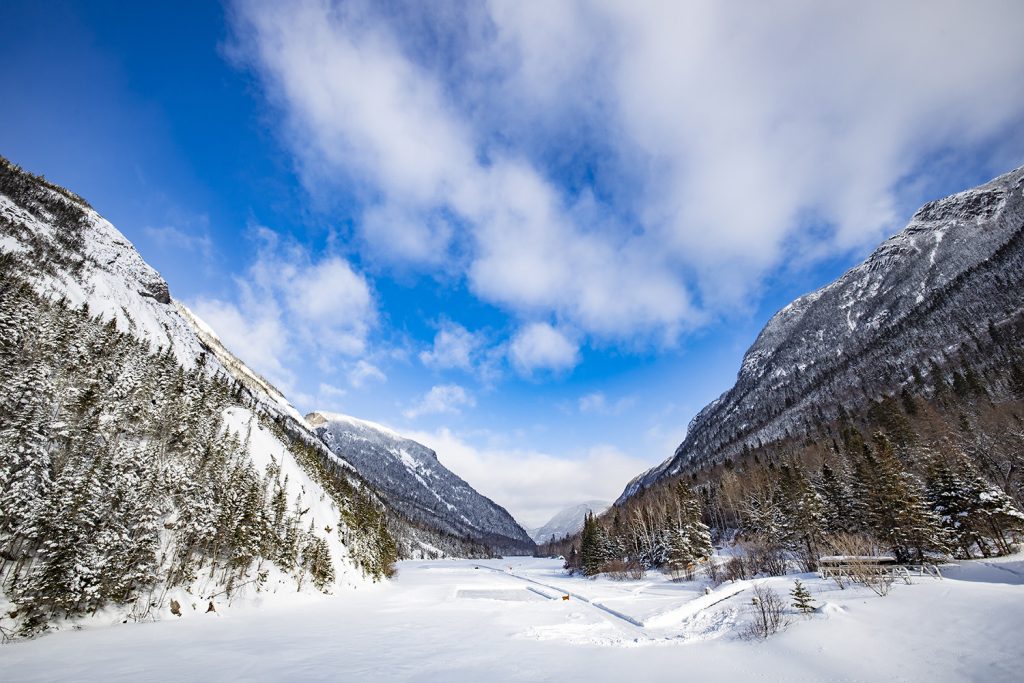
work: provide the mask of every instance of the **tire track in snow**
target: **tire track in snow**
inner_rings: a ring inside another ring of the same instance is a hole
[[[642,621],[574,592],[524,576],[512,573],[502,569],[480,564],[480,567],[502,575],[540,586],[574,598],[628,625],[627,631],[634,632],[648,640],[654,640],[646,629],[651,628],[662,629],[685,624],[701,613],[745,591],[751,585],[751,581],[742,581],[731,584],[721,589],[696,598],[665,612],[653,615],[645,621]],[[557,598],[527,586],[527,589],[551,599]]]
[[[643,623],[631,617],[592,600],[584,596],[557,586],[547,584],[537,580],[483,564],[479,564],[480,567],[499,574],[543,587],[558,592],[562,595],[568,595],[601,612],[614,618],[619,626],[626,624],[626,630],[640,637],[650,639],[649,635],[644,631]],[[549,599],[557,599],[538,591],[533,591],[543,595]]]

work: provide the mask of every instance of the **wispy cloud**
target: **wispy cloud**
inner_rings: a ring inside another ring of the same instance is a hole
[[[487,339],[482,334],[471,332],[464,327],[456,323],[445,321],[440,326],[434,338],[432,348],[422,351],[418,357],[425,366],[441,369],[459,369],[467,371],[473,371],[478,357],[483,349]]]
[[[363,359],[359,359],[348,373],[348,378],[351,385],[356,388],[360,388],[372,381],[383,382],[387,380],[386,374],[376,366]]]
[[[549,370],[557,372],[573,368],[579,361],[579,352],[577,344],[571,340],[567,334],[546,323],[530,323],[517,332],[510,343],[509,350],[509,359],[521,374],[530,375],[538,370]]]
[[[402,412],[407,419],[415,419],[424,415],[451,414],[459,414],[463,408],[470,408],[476,405],[474,397],[462,386],[454,384],[433,386],[414,406]]]
[[[236,289],[232,298],[201,297],[190,304],[194,311],[212,327],[233,352],[299,402],[313,402],[313,398],[296,385],[295,375],[285,361],[295,354],[329,357],[331,367],[338,364],[349,371],[350,383],[357,386],[370,379],[384,380],[384,373],[361,357],[368,353],[367,337],[377,322],[377,303],[368,282],[342,257],[330,254],[314,257],[309,250],[263,226],[256,226],[251,233],[258,244],[257,257],[244,276],[235,279]]]
[[[148,226],[142,229],[145,235],[160,247],[170,249],[178,249],[195,253],[207,261],[211,260],[213,255],[213,241],[204,226],[201,232],[195,233],[187,232],[176,227],[170,226],[155,227]]]
[[[631,407],[636,404],[636,398],[632,396],[623,397],[617,400],[610,401],[603,392],[592,392],[581,397],[578,401],[579,412],[587,414],[608,415],[619,415]]]
[[[459,268],[476,296],[525,321],[552,318],[592,339],[628,344],[642,339],[672,344],[681,332],[753,301],[765,276],[794,258],[820,259],[862,248],[897,226],[907,179],[938,153],[972,155],[1023,121],[1024,90],[1006,85],[1024,79],[1024,51],[1013,49],[1024,6],[1014,2],[944,3],[927,8],[876,2],[843,5],[791,2],[756,8],[717,2],[663,3],[568,2],[548,4],[499,1],[436,14],[426,7],[388,15],[369,3],[239,3],[234,14],[240,55],[257,71],[287,123],[287,138],[310,187],[328,191],[338,181],[363,189],[367,200],[357,228],[370,251],[432,271]],[[521,367],[530,368],[530,356],[519,352]]]

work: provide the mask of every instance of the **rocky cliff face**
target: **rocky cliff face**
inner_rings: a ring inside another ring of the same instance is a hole
[[[977,353],[979,338],[1016,329],[1024,310],[1024,176],[1023,167],[976,188],[928,203],[917,211],[906,228],[880,245],[867,260],[834,282],[787,305],[770,320],[746,354],[734,386],[700,412],[690,423],[687,436],[671,458],[629,482],[618,503],[661,479],[707,463],[734,457],[749,448],[808,431],[812,423],[833,419],[845,409],[862,407],[869,399],[898,392],[914,380],[927,386],[964,363],[981,374],[988,370],[986,358]]]
[[[415,522],[451,535],[470,539],[505,554],[533,552],[534,542],[505,509],[480,494],[464,481],[441,464],[435,452],[420,443],[406,438],[382,426],[335,413],[315,412],[305,418],[332,451],[350,463],[372,484],[380,490],[390,505]]]

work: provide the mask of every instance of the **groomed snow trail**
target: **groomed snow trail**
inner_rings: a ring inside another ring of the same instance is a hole
[[[505,576],[544,587],[560,593],[556,596],[548,595],[535,590],[539,594],[549,599],[560,599],[561,595],[567,595],[612,617],[616,620],[612,622],[620,627],[624,626],[617,622],[625,622],[638,637],[648,637],[643,630],[643,623],[625,614],[621,613],[602,604],[595,602],[584,596],[571,590],[541,582],[525,576],[518,575],[511,571],[507,571],[480,563],[481,567]]]
[[[695,616],[699,612],[717,605],[739,594],[751,586],[753,582],[747,581],[726,584],[711,592],[700,596],[680,606],[658,613],[643,621],[569,589],[517,574],[512,570],[503,569],[480,563],[481,567],[508,577],[523,581],[556,591],[559,595],[549,595],[535,590],[548,599],[556,599],[565,594],[613,618],[613,623],[623,622],[632,628],[631,632],[648,639],[653,638],[646,629],[650,627],[658,629],[679,625]],[[629,591],[635,595],[641,593],[653,584],[647,582]]]

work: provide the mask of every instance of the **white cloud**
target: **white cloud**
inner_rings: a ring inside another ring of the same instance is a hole
[[[345,396],[347,392],[344,388],[337,387],[327,383],[320,383],[318,389],[320,397],[327,397],[333,399],[339,399]]]
[[[366,280],[355,273],[347,262],[337,257],[328,257],[320,262],[303,268],[287,281],[289,308],[308,322],[326,319],[338,319],[357,320],[359,326],[365,325],[373,313],[373,300]]]
[[[487,341],[482,334],[471,332],[461,325],[451,322],[443,322],[435,336],[432,348],[421,352],[418,357],[425,366],[441,369],[458,369],[469,371],[474,369],[476,358]]]
[[[570,505],[589,500],[614,501],[622,491],[626,481],[653,464],[629,455],[609,446],[595,446],[569,456],[558,456],[534,450],[496,447],[479,447],[445,427],[434,432],[403,432],[408,436],[434,449],[443,465],[464,479],[479,492],[506,508],[523,524],[530,527],[540,527],[555,514]]]
[[[286,319],[290,332],[311,348],[351,356],[360,355],[366,351],[366,338],[377,319],[376,303],[366,279],[355,272],[347,261],[338,256],[326,255],[317,260],[308,249],[261,225],[254,230],[259,246],[257,257],[246,278],[240,280],[240,288],[248,293],[247,299],[257,308],[275,301]]]
[[[373,256],[387,264],[404,263],[442,268],[451,260],[449,246],[456,233],[445,217],[425,215],[394,204],[370,207],[363,215],[360,227],[361,236]]]
[[[310,186],[329,190],[337,181],[364,189],[367,207],[359,228],[372,252],[428,268],[463,268],[474,294],[526,320],[553,317],[591,336],[620,341],[640,337],[672,343],[680,332],[749,301],[765,275],[795,260],[843,255],[898,227],[906,179],[940,154],[979,159],[986,145],[1013,131],[1024,116],[1024,90],[1007,85],[1024,80],[1024,51],[1015,48],[1024,5],[1014,1],[929,5],[872,2],[841,5],[800,1],[752,7],[718,2],[561,2],[557,4],[494,0],[480,21],[464,19],[475,12],[426,13],[400,28],[369,3],[239,4],[235,24],[242,54],[256,68],[288,123],[289,141]],[[567,167],[554,159],[585,159],[588,177],[571,192],[559,186]],[[455,50],[432,51],[431,36],[451,37]]]
[[[255,370],[263,374],[292,400],[310,404],[314,399],[295,386],[295,378],[281,360],[293,355],[302,354],[334,359],[337,354],[353,358],[366,352],[366,340],[377,319],[376,302],[368,284],[342,257],[328,255],[316,260],[305,248],[264,227],[257,227],[254,232],[259,245],[257,257],[244,277],[236,278],[237,297],[234,301],[203,297],[190,306],[221,338],[229,349]],[[355,387],[370,379],[385,380],[381,370],[361,359],[351,361],[350,380]]]
[[[347,183],[368,183],[381,202],[369,208],[360,226],[374,245],[393,243],[392,256],[404,254],[412,261],[444,261],[433,256],[451,242],[468,245],[467,275],[476,295],[521,314],[556,311],[601,335],[632,335],[637,330],[658,329],[672,337],[682,324],[697,320],[685,286],[638,240],[614,230],[598,230],[601,208],[586,198],[569,201],[522,156],[493,150],[482,160],[477,139],[486,132],[474,130],[467,117],[446,99],[445,87],[435,76],[407,58],[391,30],[357,2],[334,7],[322,2],[287,9],[271,3],[244,4],[236,28],[274,96],[284,107],[294,148],[312,185],[331,185],[341,173]],[[460,241],[451,237],[452,224],[436,216],[450,213],[468,234]],[[406,225],[402,238],[394,239],[392,232]]]
[[[591,412],[603,412],[607,407],[607,401],[605,395],[599,392],[595,392],[587,395],[580,398],[578,403],[580,412],[586,413]]]
[[[272,303],[261,310],[246,304],[240,307],[233,303],[207,298],[201,298],[189,304],[190,309],[215,332],[225,346],[254,370],[262,374],[281,390],[287,392],[294,387],[294,375],[282,364],[281,359],[287,357],[288,345],[288,336],[278,311]]]
[[[348,378],[351,385],[355,388],[360,388],[370,381],[386,382],[387,378],[384,372],[371,363],[363,359],[359,359],[348,373]]]
[[[635,186],[645,189],[637,206],[657,243],[695,271],[702,295],[712,305],[740,298],[794,246],[823,255],[873,243],[883,231],[897,228],[900,181],[938,153],[976,153],[976,148],[1018,125],[1024,110],[1024,92],[1005,88],[1007,73],[1024,76],[1024,53],[1006,47],[1022,18],[1022,5],[1010,1],[972,4],[945,2],[929,6],[875,2],[840,5],[797,1],[750,7],[718,2],[658,3],[575,2],[549,19],[531,3],[496,1],[494,14],[502,40],[492,43],[492,59],[506,65],[512,91],[534,100],[542,112],[569,86],[584,86],[585,117],[602,117],[599,130],[615,124],[618,162],[629,160],[649,169]],[[809,216],[828,226],[808,246],[800,223]],[[1016,17],[995,28],[991,16]]]
[[[546,323],[537,323],[526,324],[513,338],[509,347],[509,358],[520,373],[528,375],[537,370],[549,370],[557,372],[573,368],[579,361],[578,346],[563,333]]]
[[[415,419],[423,415],[440,414],[459,414],[464,407],[473,407],[476,403],[474,397],[461,386],[454,384],[433,386],[416,405],[404,411],[403,415],[408,419]]]

